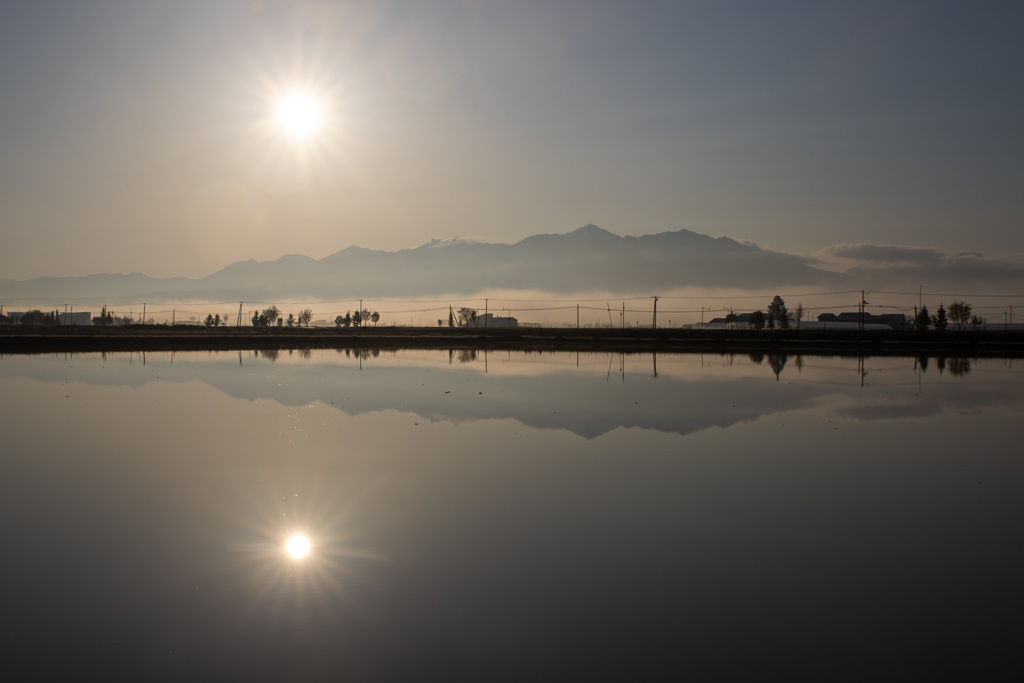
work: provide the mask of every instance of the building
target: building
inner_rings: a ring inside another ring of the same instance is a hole
[[[509,316],[495,316],[494,314],[486,313],[477,316],[475,320],[471,321],[467,324],[468,327],[489,328],[515,328],[519,327],[519,322],[515,317]]]
[[[852,324],[858,327],[862,324],[875,326],[882,325],[895,330],[901,330],[907,327],[906,315],[900,314],[882,314],[878,315],[867,313],[854,312],[844,312],[839,314],[829,313],[820,314],[816,319],[826,327],[830,324],[841,324],[844,328]]]
[[[92,325],[92,316],[91,312],[76,312],[68,313],[62,312],[58,314],[59,324],[62,325],[79,325],[81,326]]]

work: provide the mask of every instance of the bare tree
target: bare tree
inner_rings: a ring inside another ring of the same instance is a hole
[[[261,316],[263,320],[261,324],[267,326],[277,324],[280,315],[280,311],[274,304],[261,312]]]
[[[376,327],[381,317],[378,311],[373,311],[370,317],[370,319],[373,323],[375,327]]]
[[[797,323],[797,329],[800,330],[800,323],[805,313],[805,309],[800,302],[794,311],[793,316]]]
[[[950,306],[948,310],[949,319],[956,325],[958,330],[962,330],[964,325],[969,324],[972,311],[971,305],[962,300],[953,302]]]
[[[308,327],[311,321],[313,316],[313,312],[308,308],[300,311],[298,318],[298,322],[300,326]]]
[[[474,322],[477,318],[478,313],[477,309],[466,307],[462,307],[457,310],[456,313],[458,320],[458,324],[460,327],[469,325]]]

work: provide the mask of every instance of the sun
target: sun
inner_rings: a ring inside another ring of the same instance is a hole
[[[299,141],[304,141],[314,137],[322,129],[324,121],[324,107],[321,101],[313,95],[305,91],[293,91],[283,95],[276,101],[274,109],[274,117],[278,126],[287,136]]]
[[[295,534],[289,538],[286,544],[286,551],[292,558],[301,559],[307,556],[311,547],[310,541],[303,535],[299,534]]]

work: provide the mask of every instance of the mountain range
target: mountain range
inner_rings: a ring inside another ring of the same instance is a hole
[[[513,244],[478,242],[464,239],[434,240],[415,248],[389,252],[351,246],[319,260],[300,255],[285,255],[273,261],[259,262],[251,259],[234,263],[203,278],[151,278],[141,273],[39,278],[24,281],[0,280],[0,301],[38,305],[140,301],[271,301],[284,299],[329,301],[357,298],[475,294],[487,290],[530,290],[564,294],[599,291],[642,295],[685,287],[751,290],[790,286],[810,286],[829,289],[871,286],[904,280],[916,283],[937,271],[966,282],[977,282],[981,272],[997,284],[1020,279],[1021,268],[994,268],[973,258],[963,263],[922,266],[866,264],[840,274],[817,266],[813,259],[763,248],[726,237],[714,238],[685,229],[641,236],[620,236],[591,224],[564,234],[537,234]]]

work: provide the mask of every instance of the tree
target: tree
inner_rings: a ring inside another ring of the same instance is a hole
[[[478,312],[477,309],[466,307],[462,307],[457,310],[458,323],[460,327],[467,326],[476,321]]]
[[[767,325],[768,329],[774,329],[775,325],[775,317],[773,312],[769,309],[766,319],[767,321]]]
[[[794,317],[797,322],[797,329],[799,330],[800,326],[800,322],[804,316],[805,311],[801,301],[798,305],[794,312]]]
[[[442,319],[438,319],[437,321],[438,327],[443,327],[443,321]]]
[[[730,312],[725,316],[725,320],[727,325],[730,329],[736,329],[736,325],[738,321],[738,316],[730,310]]]
[[[254,312],[251,320],[253,327],[260,327],[260,320],[261,316],[259,311]]]
[[[918,331],[926,331],[931,325],[931,319],[926,306],[922,306],[920,310],[916,314],[913,321],[914,328]]]
[[[363,320],[363,316],[361,311],[357,310],[356,312],[352,314],[351,320],[353,327],[360,327]]]
[[[298,323],[303,326],[308,327],[313,317],[313,312],[307,308],[300,311],[298,318]]]
[[[34,309],[27,312],[22,315],[19,322],[23,325],[56,325],[58,321],[56,313],[44,313],[38,309]]]
[[[379,321],[381,316],[380,316],[379,312],[375,311],[371,314],[370,318],[374,325],[376,327]]]
[[[222,324],[222,319],[219,313],[214,316],[213,326],[218,327]],[[225,315],[224,322],[226,324],[227,317]]]
[[[941,302],[936,315],[931,320],[936,331],[943,331],[947,328],[948,321],[946,312]]]
[[[448,321],[448,327],[451,328],[455,327],[455,323],[454,314],[451,308],[450,309]]]
[[[285,323],[288,327],[294,327],[296,322],[294,314],[290,313],[289,313]]]
[[[340,315],[338,315],[334,320],[335,325],[339,328],[343,326],[344,322],[344,317]]]
[[[985,319],[975,314],[971,316],[969,323],[976,329],[985,323]]]
[[[265,319],[264,326],[275,325],[278,319],[279,319],[280,313],[279,309],[275,306],[271,306],[264,309],[261,314]]]
[[[788,329],[788,318],[789,314],[784,301],[778,294],[772,300],[768,307],[769,315],[769,320],[774,317],[778,322],[780,329]]]
[[[962,300],[951,303],[948,311],[950,320],[957,325],[957,330],[962,330],[964,325],[969,324],[971,317],[972,309],[971,305]]]
[[[214,325],[214,318],[212,314],[208,314],[208,315],[204,321],[204,325],[207,327],[210,327]]]
[[[763,329],[766,321],[764,313],[759,310],[756,310],[749,315],[749,325],[753,328],[759,330]]]
[[[98,316],[93,318],[93,324],[100,326],[110,326],[114,322],[112,313],[108,311],[106,306],[104,305],[101,310],[101,314]]]

